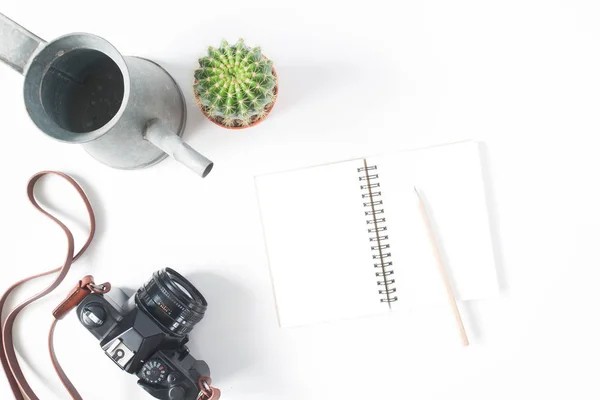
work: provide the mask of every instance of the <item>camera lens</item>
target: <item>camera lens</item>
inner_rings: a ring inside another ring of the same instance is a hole
[[[190,332],[193,328],[204,316],[207,306],[207,302],[201,293],[184,277],[169,267],[154,273],[151,279],[139,289],[136,295],[136,302],[140,308],[155,319],[166,329],[177,335],[184,335]]]

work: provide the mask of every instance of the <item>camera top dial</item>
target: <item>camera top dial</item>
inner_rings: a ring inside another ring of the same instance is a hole
[[[149,383],[156,384],[163,382],[166,378],[167,374],[167,368],[161,360],[157,359],[153,359],[145,363],[142,369],[141,374],[142,379]]]

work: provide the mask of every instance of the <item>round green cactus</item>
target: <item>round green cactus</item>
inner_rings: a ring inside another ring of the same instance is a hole
[[[272,107],[276,97],[277,78],[274,74],[272,61],[264,58],[259,47],[251,48],[247,47],[241,38],[235,45],[231,46],[226,41],[222,42],[220,48],[209,47],[207,56],[199,59],[199,67],[195,72],[195,82],[194,87],[195,93],[204,112],[210,118],[216,120],[229,127],[245,127],[266,116]]]

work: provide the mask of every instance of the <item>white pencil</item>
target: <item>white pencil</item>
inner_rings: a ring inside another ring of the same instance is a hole
[[[463,345],[468,347],[469,341],[464,326],[451,285],[450,280],[446,271],[440,249],[434,231],[433,227],[424,202],[416,186],[414,189],[419,201],[419,206],[426,228],[439,271],[441,275],[447,294],[447,296],[454,314],[455,320],[459,329]]]

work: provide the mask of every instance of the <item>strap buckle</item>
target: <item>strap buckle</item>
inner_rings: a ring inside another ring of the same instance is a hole
[[[211,386],[211,377],[201,377],[198,382],[200,387],[200,393],[197,400],[219,400],[221,395],[221,391],[217,388]]]
[[[110,283],[106,282],[102,284],[95,284],[93,281],[86,286],[94,293],[101,294],[108,293],[106,292],[110,291],[111,287]]]

